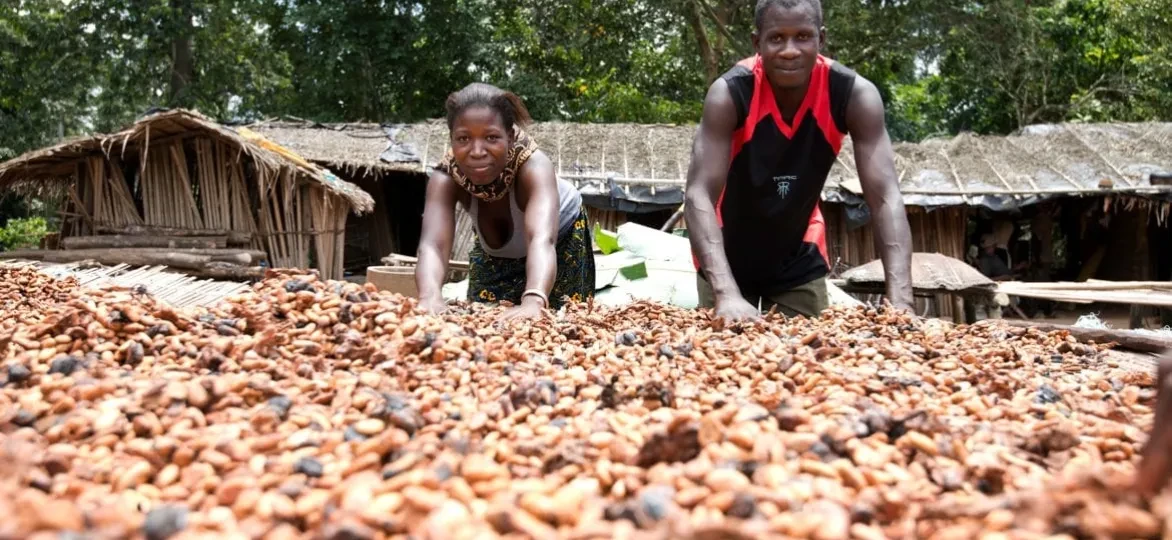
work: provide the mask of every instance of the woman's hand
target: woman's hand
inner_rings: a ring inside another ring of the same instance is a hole
[[[447,305],[442,297],[428,297],[424,298],[421,298],[418,304],[419,308],[430,314],[437,315],[441,314],[447,310]]]
[[[497,323],[503,323],[518,320],[531,320],[549,316],[549,312],[546,308],[543,300],[533,296],[527,296],[522,299],[521,304],[508,309],[497,318]]]

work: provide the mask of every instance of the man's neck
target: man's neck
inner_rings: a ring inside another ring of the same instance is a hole
[[[774,97],[783,119],[787,123],[792,123],[809,89],[808,84],[800,88],[794,88],[780,89],[775,86],[773,88]]]

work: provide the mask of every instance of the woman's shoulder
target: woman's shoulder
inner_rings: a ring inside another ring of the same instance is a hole
[[[531,174],[542,174],[546,172],[553,173],[553,164],[552,160],[545,152],[536,147],[521,166],[520,171],[522,175]]]

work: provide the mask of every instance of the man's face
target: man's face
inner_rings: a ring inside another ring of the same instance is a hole
[[[825,31],[817,24],[817,15],[810,4],[802,3],[792,8],[787,8],[776,5],[769,6],[763,15],[761,26],[752,36],[754,47],[762,59],[767,77],[774,87],[785,89],[802,89],[808,84],[825,36]]]

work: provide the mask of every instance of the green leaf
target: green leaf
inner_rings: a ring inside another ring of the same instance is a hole
[[[608,255],[621,249],[618,242],[618,237],[616,233],[602,230],[600,225],[596,222],[594,230],[594,240],[604,254]]]
[[[620,268],[620,272],[625,279],[632,280],[642,279],[648,277],[647,269],[645,262],[642,261],[637,263]]]

